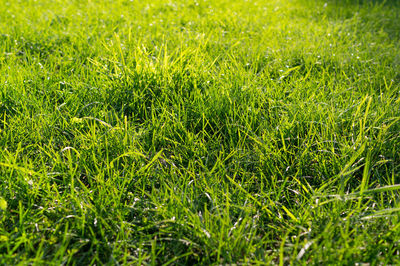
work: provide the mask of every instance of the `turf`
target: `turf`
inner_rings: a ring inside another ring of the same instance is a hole
[[[0,264],[153,264],[310,264],[400,263],[400,1],[339,0],[260,0],[214,1],[40,0],[0,1]]]

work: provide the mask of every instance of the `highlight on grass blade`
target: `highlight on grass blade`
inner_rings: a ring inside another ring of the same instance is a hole
[[[149,169],[152,164],[159,158],[161,157],[163,153],[163,149],[161,149],[147,164],[138,170],[138,172],[142,173],[143,172],[144,172]]]
[[[395,184],[397,185],[392,185],[375,188],[362,191],[359,191],[343,195],[339,194],[319,195],[314,197],[317,198],[334,198],[327,201],[329,201],[329,202],[337,200],[351,200],[358,199],[363,196],[378,193],[389,192],[393,191],[400,190],[400,184]],[[322,205],[326,203],[327,202],[323,202],[319,204]]]
[[[400,208],[390,208],[386,209],[377,211],[372,214],[365,216],[361,217],[362,220],[367,220],[371,219],[382,218],[392,216],[398,214],[400,214]]]
[[[0,210],[4,211],[6,210],[8,205],[6,200],[2,197],[0,197]]]

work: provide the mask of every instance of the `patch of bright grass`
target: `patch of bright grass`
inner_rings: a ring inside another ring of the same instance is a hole
[[[399,193],[400,186],[400,6],[398,1],[339,0],[225,1],[56,1],[39,0],[35,1],[0,1],[0,255],[0,264],[212,264],[238,263],[259,264],[399,263],[400,213]]]

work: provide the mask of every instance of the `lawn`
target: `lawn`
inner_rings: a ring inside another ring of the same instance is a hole
[[[215,264],[400,264],[400,1],[358,0],[178,0],[174,1],[104,0],[0,0],[0,265],[129,264],[172,265]]]

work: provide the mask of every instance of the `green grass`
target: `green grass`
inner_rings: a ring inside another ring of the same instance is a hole
[[[348,264],[363,263],[400,264],[400,1],[313,0],[161,1],[93,0],[79,1],[21,0],[0,2],[0,264],[189,264]]]

